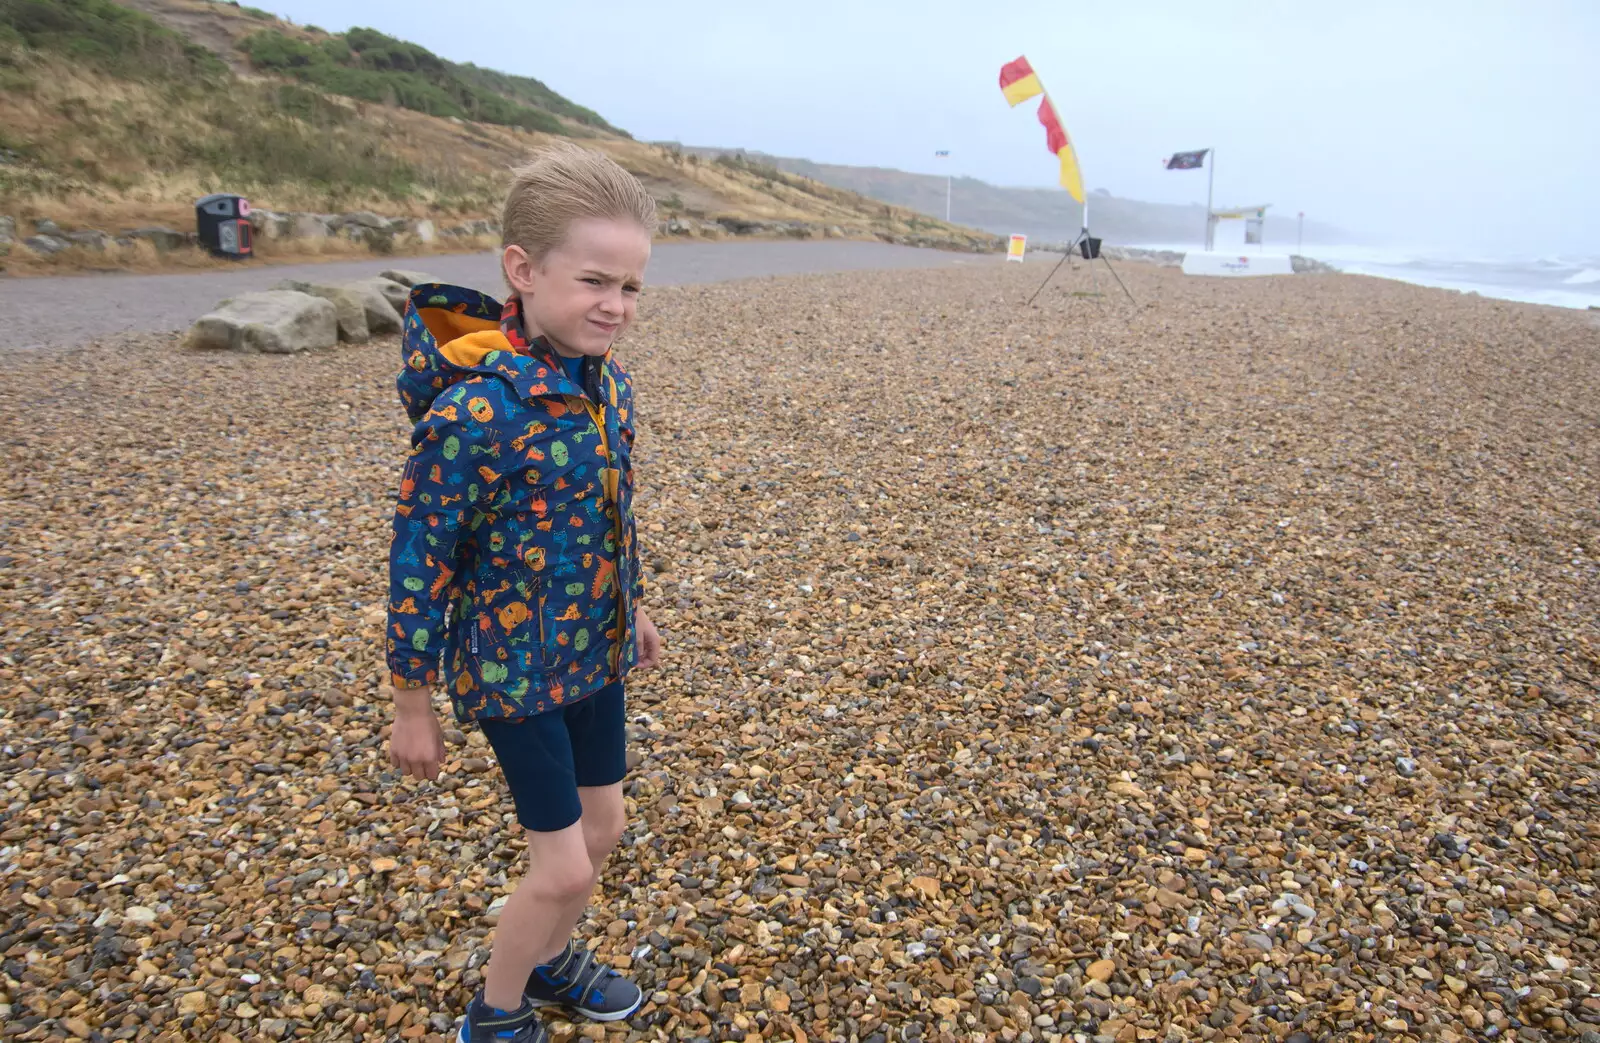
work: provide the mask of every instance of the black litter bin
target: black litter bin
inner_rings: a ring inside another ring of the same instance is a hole
[[[220,193],[206,196],[197,201],[196,207],[198,239],[201,245],[217,256],[239,259],[252,257],[253,249],[252,227],[249,221],[250,207],[248,200],[239,195]]]
[[[1101,257],[1101,250],[1102,238],[1085,237],[1080,240],[1079,247],[1080,254],[1085,259],[1094,259]]]

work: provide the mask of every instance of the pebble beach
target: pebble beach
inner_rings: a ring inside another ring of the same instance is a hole
[[[664,667],[630,682],[630,825],[583,932],[600,956],[645,986],[642,1012],[612,1027],[548,1021],[554,1039],[1060,1043],[1067,1041],[1600,1040],[1600,723],[1600,318],[1342,274],[1209,282],[1145,264],[1118,264],[1136,304],[1078,263],[1025,307],[1047,268],[994,264],[650,288],[620,354],[639,391],[638,504],[648,607],[668,642]],[[524,848],[482,735],[447,724],[448,763],[437,784],[399,779],[386,760],[382,649],[390,507],[409,431],[394,391],[396,340],[290,357],[186,354],[173,334],[129,334],[78,347],[10,354],[0,397],[13,462],[0,503],[0,1035],[9,1040],[444,1040],[480,979],[499,902],[520,877]]]

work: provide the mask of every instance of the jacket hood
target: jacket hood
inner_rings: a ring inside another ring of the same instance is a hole
[[[495,376],[510,382],[524,400],[547,394],[584,395],[584,391],[570,379],[543,341],[535,341],[528,353],[518,353],[501,326],[503,303],[479,291],[441,283],[419,284],[412,289],[407,306],[402,341],[403,365],[396,388],[413,424],[427,414],[437,396],[458,381],[474,376]]]

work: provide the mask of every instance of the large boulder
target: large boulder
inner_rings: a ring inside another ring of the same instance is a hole
[[[275,290],[243,294],[220,302],[214,311],[200,318],[189,331],[187,345],[193,349],[290,354],[336,345],[338,333],[338,311],[333,301],[295,291]]]
[[[352,289],[337,286],[317,284],[299,280],[284,280],[274,285],[271,289],[294,291],[329,300],[335,305],[337,316],[338,340],[348,343],[366,343],[371,337],[363,295]]]
[[[437,277],[427,273],[412,270],[390,269],[380,273],[380,277],[399,284],[409,289],[421,284],[441,282]]]
[[[357,284],[369,286],[379,291],[397,312],[403,310],[411,289],[406,285],[381,275],[357,281]]]
[[[311,213],[292,213],[290,217],[289,235],[295,238],[328,238],[331,233],[331,219],[326,215]]]
[[[346,284],[343,288],[356,294],[362,303],[370,333],[374,335],[400,332],[402,327],[401,316],[409,290],[399,284],[383,278],[371,278]]]
[[[272,240],[286,238],[293,234],[293,215],[264,209],[252,209],[249,220],[256,233],[262,238]]]
[[[420,219],[415,221],[411,227],[411,231],[418,241],[425,244],[430,244],[436,241],[437,235],[435,224],[431,219]]]
[[[10,216],[0,215],[0,257],[7,253],[16,241],[16,233],[15,219]]]

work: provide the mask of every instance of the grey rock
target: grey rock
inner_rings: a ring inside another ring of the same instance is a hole
[[[358,211],[338,215],[331,223],[336,227],[342,229],[352,225],[374,229],[389,230],[391,220],[369,211]]]
[[[62,236],[71,244],[102,253],[112,241],[113,237],[103,231],[93,230],[83,230],[66,233]]]
[[[1410,778],[1416,775],[1419,769],[1418,762],[1409,757],[1400,757],[1396,759],[1396,767],[1400,774],[1404,777]]]
[[[62,231],[58,225],[52,219],[41,219],[35,221],[35,234],[42,236],[47,236],[58,237],[62,235]]]
[[[186,234],[167,227],[152,226],[130,230],[126,235],[132,240],[144,240],[149,242],[158,250],[169,250],[185,245],[189,239]]]
[[[770,230],[772,226],[767,222],[730,216],[723,216],[715,219],[717,224],[732,235],[749,235],[761,233]]]
[[[1293,272],[1297,273],[1338,273],[1341,269],[1312,258],[1299,255],[1291,255],[1290,259]]]
[[[335,345],[338,335],[337,309],[332,301],[294,291],[278,290],[243,294],[220,302],[214,311],[200,318],[189,331],[187,345],[192,349],[289,354]]]
[[[14,217],[0,215],[0,246],[8,246],[16,241],[16,225]]]
[[[437,235],[435,224],[431,219],[419,219],[411,224],[410,231],[421,243],[430,244],[436,241]]]
[[[23,240],[23,245],[36,253],[46,256],[50,256],[65,250],[71,245],[67,240],[50,235],[41,234],[28,237]]]
[[[1273,940],[1269,937],[1263,934],[1256,933],[1246,934],[1244,940],[1247,945],[1263,952],[1269,952],[1273,950],[1274,946]]]
[[[336,307],[339,340],[348,343],[367,343],[371,336],[363,293],[344,287],[317,284],[296,280],[285,280],[273,285],[272,290],[287,290],[303,293],[331,301]]]
[[[401,332],[401,311],[404,307],[409,290],[390,280],[377,277],[345,284],[342,288],[355,292],[360,299],[365,310],[369,333],[375,335]]]
[[[262,209],[253,209],[249,217],[250,223],[260,237],[268,239],[280,239],[290,237],[293,233],[293,215]]]
[[[311,213],[295,213],[290,216],[290,236],[296,238],[327,238],[332,234],[331,219],[326,215]]]
[[[445,229],[441,234],[454,237],[465,237],[483,235],[498,234],[500,229],[498,223],[487,219],[477,219]]]
[[[345,223],[341,229],[342,234],[351,241],[364,244],[375,253],[386,254],[393,251],[395,244],[395,232],[387,227],[378,228],[352,223]]]
[[[397,269],[388,269],[380,273],[380,278],[387,279],[408,288],[414,287],[420,284],[441,282],[436,276],[420,271]]]
[[[380,275],[357,281],[357,284],[368,286],[380,292],[397,312],[403,310],[410,293],[410,287]]]

